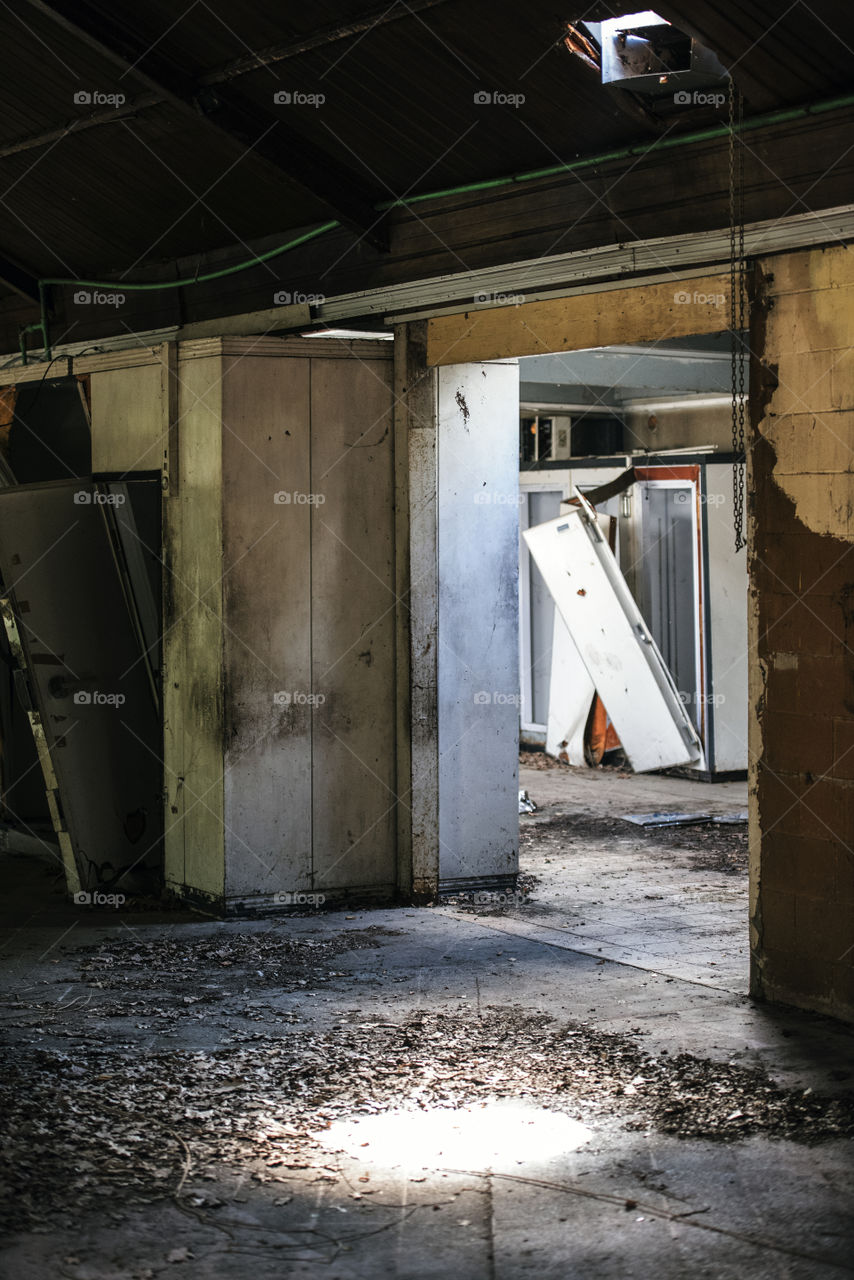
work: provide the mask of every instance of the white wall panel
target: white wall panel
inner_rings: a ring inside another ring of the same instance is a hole
[[[518,867],[518,734],[519,712],[518,626],[518,367],[515,362],[449,366],[439,370],[438,415],[439,463],[439,793],[440,879],[514,875]]]

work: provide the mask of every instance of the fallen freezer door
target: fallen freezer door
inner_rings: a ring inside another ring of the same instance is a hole
[[[565,515],[525,531],[525,540],[564,620],[583,663],[614,724],[632,768],[639,772],[702,761],[702,745],[681,701],[672,678],[633,599],[591,507],[580,496],[581,505]]]
[[[585,730],[596,691],[560,612],[556,607],[554,614],[550,689],[545,752],[574,766],[585,765],[584,742]]]

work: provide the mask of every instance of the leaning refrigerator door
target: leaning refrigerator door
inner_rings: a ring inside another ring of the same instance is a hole
[[[577,648],[586,669],[613,722],[633,770],[640,772],[702,762],[702,747],[671,676],[634,601],[590,505],[578,494],[580,505],[567,514],[526,531],[523,535]]]

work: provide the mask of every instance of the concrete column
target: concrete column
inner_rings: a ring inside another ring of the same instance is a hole
[[[518,631],[518,549],[519,527],[518,439],[519,378],[517,361],[447,365],[438,371],[438,444],[439,608],[438,657],[440,883],[445,887],[510,886],[518,871],[518,745],[520,702]]]
[[[426,361],[426,325],[418,322],[400,326],[396,334],[396,413],[398,594],[407,607],[400,610],[399,633],[398,754],[401,803],[398,841],[401,854],[401,881],[417,897],[435,893],[440,883],[448,887],[512,883],[518,869],[518,733],[519,711],[518,640],[518,366],[514,360],[430,369]]]
[[[751,877],[752,987],[754,994],[854,1019],[854,598],[854,350],[854,274],[850,248],[838,246],[766,259],[760,264],[753,305],[751,391],[751,473],[752,511],[750,547]]]

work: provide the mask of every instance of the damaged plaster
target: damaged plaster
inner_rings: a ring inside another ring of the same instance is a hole
[[[850,919],[854,892],[854,859],[850,847],[851,814],[854,810],[854,681],[850,659],[853,619],[850,602],[854,590],[854,490],[850,441],[854,399],[850,256],[841,248],[780,256],[764,261],[751,280],[751,445],[748,458],[751,513],[750,565],[751,847],[751,906],[752,990],[755,995],[854,1018],[854,970]]]
[[[773,478],[794,505],[796,518],[812,532],[850,542],[854,539],[854,473],[852,469],[851,431],[854,403],[854,286],[850,281],[850,253],[846,246],[787,256],[773,262],[773,272],[764,279],[767,290],[766,351],[775,353],[776,365],[763,364],[767,393],[765,414],[758,429],[775,454]]]

